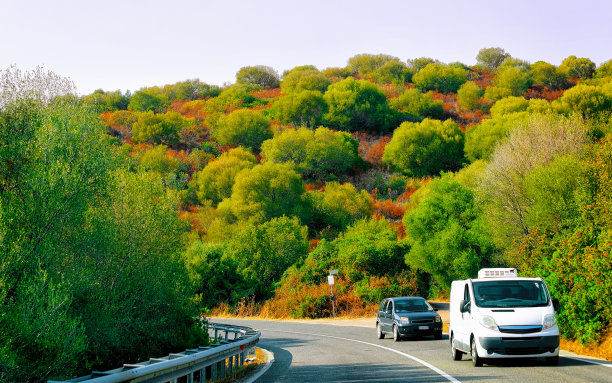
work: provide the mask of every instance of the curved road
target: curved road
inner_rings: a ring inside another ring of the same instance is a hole
[[[562,356],[559,365],[554,367],[545,366],[543,360],[529,359],[498,361],[479,368],[473,367],[466,354],[461,361],[451,361],[447,335],[441,340],[435,340],[431,337],[395,342],[387,337],[381,340],[376,338],[374,324],[372,328],[291,322],[219,319],[218,322],[247,326],[260,330],[262,335],[258,346],[274,353],[275,360],[271,367],[257,382],[261,383],[276,382],[437,382],[555,382],[612,382],[612,363],[591,359]]]

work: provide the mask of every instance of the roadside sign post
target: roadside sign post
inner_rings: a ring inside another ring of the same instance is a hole
[[[330,286],[331,294],[332,310],[334,319],[335,317],[335,296],[333,292],[333,286],[335,282],[334,279],[334,275],[338,275],[338,271],[339,270],[335,269],[334,270],[330,270],[328,277],[328,283]]]

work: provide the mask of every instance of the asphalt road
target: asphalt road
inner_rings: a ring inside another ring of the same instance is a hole
[[[441,382],[555,382],[612,382],[612,363],[589,359],[584,360],[562,354],[558,367],[545,366],[544,361],[539,359],[526,359],[499,361],[475,368],[465,354],[462,361],[451,361],[448,337],[444,336],[443,340],[434,340],[432,336],[395,342],[388,336],[383,340],[376,339],[374,322],[372,328],[289,322],[223,319],[218,322],[247,326],[260,330],[262,335],[258,346],[274,353],[275,361],[263,376],[257,380],[258,383],[279,382]]]

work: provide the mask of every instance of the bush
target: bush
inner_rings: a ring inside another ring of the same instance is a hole
[[[431,91],[436,90],[444,93],[457,92],[461,85],[467,81],[467,77],[468,71],[464,69],[442,64],[433,63],[426,66],[413,76],[413,81],[417,88],[422,91]]]
[[[404,122],[394,132],[392,140],[386,145],[383,157],[383,163],[393,166],[405,174],[411,176],[420,176],[435,175],[442,171],[457,170],[462,166],[463,157],[464,134],[452,120],[443,121],[426,119],[419,123]]]
[[[247,109],[240,109],[220,118],[217,125],[213,131],[213,135],[221,145],[226,145],[243,146],[252,150],[258,152],[263,142],[267,139],[272,138],[273,134],[270,127],[270,122],[260,112]]]

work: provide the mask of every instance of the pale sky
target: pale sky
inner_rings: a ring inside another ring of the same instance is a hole
[[[106,90],[136,91],[144,87],[164,85],[195,78],[215,86],[235,82],[235,74],[242,66],[267,65],[281,73],[296,66],[311,64],[321,69],[345,66],[350,57],[362,53],[394,55],[404,61],[409,58],[430,57],[445,62],[459,61],[469,65],[476,64],[475,56],[482,47],[500,47],[513,56],[531,62],[542,60],[558,66],[569,54],[589,58],[598,65],[612,58],[612,0],[422,0],[302,0],[165,0],[0,0],[0,70],[13,64],[25,71],[40,65],[72,80],[81,94],[88,94],[99,88]]]

